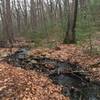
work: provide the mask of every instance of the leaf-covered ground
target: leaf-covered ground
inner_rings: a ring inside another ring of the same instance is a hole
[[[0,64],[0,100],[69,100],[69,98],[68,97],[64,97],[62,93],[61,92],[61,87],[52,83],[53,82],[44,75],[35,71],[27,71],[23,69],[14,67],[14,66],[9,65],[6,63],[1,61]],[[100,62],[100,56],[92,56],[92,57],[85,53],[83,53],[82,48],[78,47],[74,45],[62,45],[57,47],[53,49],[32,49],[29,53],[29,55],[43,55],[51,58],[64,59],[70,59],[70,61],[75,62],[77,62],[85,68],[90,71],[92,77],[97,80],[100,80],[100,66],[94,67],[96,68],[92,68],[88,67],[92,64],[96,64],[94,63]],[[0,52],[1,58],[0,58],[1,60],[3,56],[6,56],[8,51],[5,49],[0,49]],[[16,50],[15,48],[14,50]]]
[[[43,55],[51,58],[64,59],[68,59],[72,62],[76,62],[80,64],[83,68],[87,69],[91,74],[91,78],[92,77],[97,80],[100,80],[100,64],[97,65],[95,66],[90,67],[90,66],[98,63],[98,62],[100,63],[100,55],[95,55],[91,56],[87,53],[84,52],[82,47],[81,47],[74,45],[59,45],[61,46],[57,46],[56,48],[49,50],[51,49],[41,49],[33,50],[31,51],[32,55]]]
[[[68,100],[70,99],[66,99],[67,97],[65,98],[61,93],[61,87],[58,86],[53,84],[52,81],[42,74],[39,73],[34,71],[26,71],[22,69],[18,68],[14,68],[14,67],[9,65],[5,63],[1,63],[0,66],[0,100]]]

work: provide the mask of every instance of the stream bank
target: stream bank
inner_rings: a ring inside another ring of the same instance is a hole
[[[100,87],[99,82],[97,82],[91,81],[91,79],[88,71],[83,69],[78,63],[72,63],[68,60],[64,60],[54,59],[48,58],[44,56],[35,56],[37,55],[31,56],[27,56],[27,50],[23,49],[17,51],[11,55],[9,55],[6,59],[7,62],[14,65],[14,66],[23,68],[27,70],[35,70],[41,73],[45,74],[52,80],[54,84],[58,84],[58,85],[62,86],[62,91],[63,95],[69,96],[71,100],[100,100]]]

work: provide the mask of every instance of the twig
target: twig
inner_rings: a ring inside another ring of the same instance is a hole
[[[88,67],[95,68],[100,68],[99,64],[100,66],[100,62],[98,62],[96,63],[91,65]]]

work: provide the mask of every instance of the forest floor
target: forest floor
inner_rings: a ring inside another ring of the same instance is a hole
[[[69,100],[69,97],[65,97],[61,92],[61,87],[57,85],[53,84],[52,80],[51,80],[46,76],[40,73],[33,70],[34,71],[29,71],[19,68],[13,67],[15,66],[10,65],[5,62],[0,61],[0,100]],[[91,77],[96,80],[100,81],[100,65],[90,66],[96,64],[99,62],[100,62],[100,57],[99,55],[95,55],[91,56],[86,53],[84,53],[81,47],[74,45],[60,45],[53,49],[43,48],[35,49],[31,49],[31,52],[30,50],[29,55],[39,55],[45,56],[50,58],[63,59],[68,59],[72,62],[76,62],[80,64],[84,69],[88,69],[91,74]],[[6,56],[8,52],[8,50],[6,49],[0,49],[0,55],[2,56]],[[16,52],[16,49],[12,49],[15,50]]]

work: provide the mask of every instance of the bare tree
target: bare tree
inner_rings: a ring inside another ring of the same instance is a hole
[[[6,26],[7,24],[6,31],[7,35],[8,33],[8,37],[10,44],[12,44],[14,40],[14,36],[13,29],[12,18],[10,4],[10,0],[6,0],[6,20],[5,18],[6,22]]]
[[[3,31],[5,35],[5,41],[9,41],[10,44],[12,44],[14,40],[13,26],[12,23],[12,17],[10,5],[10,0],[2,0],[2,19]]]
[[[31,13],[30,17],[31,21],[30,19],[31,23],[32,31],[36,31],[36,27],[37,25],[36,20],[37,22],[36,13],[36,4],[34,0],[30,0],[30,5],[31,3],[30,7],[31,5],[30,10],[30,15]]]
[[[17,25],[18,33],[22,32],[21,31],[21,22],[20,9],[20,4],[19,0],[17,0],[17,4],[16,11],[17,21]]]
[[[64,43],[76,43],[76,39],[75,32],[76,24],[77,14],[78,0],[72,0],[72,2],[69,1],[71,0],[68,0],[68,21],[67,28],[66,37],[65,35]]]
[[[27,31],[28,24],[28,20],[27,7],[27,0],[24,0],[24,4],[23,7],[24,11],[23,16],[24,14],[23,18],[24,16],[24,21],[25,31]]]
[[[0,23],[1,27],[0,34],[2,34],[5,39],[10,41],[10,38],[14,40],[14,35],[19,36],[23,35],[24,38],[24,36],[28,36],[30,37],[34,35],[35,36],[45,37],[47,40],[47,37],[55,36],[54,38],[57,39],[61,39],[61,41],[64,37],[64,43],[75,43],[76,41],[76,37],[75,33],[77,14],[77,7],[78,9],[79,14],[78,21],[81,22],[77,24],[79,25],[80,23],[82,27],[81,21],[84,22],[84,26],[88,21],[86,22],[83,20],[88,19],[89,14],[91,11],[87,11],[88,7],[90,7],[89,4],[90,4],[95,13],[96,13],[97,10],[94,9],[99,9],[98,7],[93,8],[91,4],[97,4],[92,1],[94,0],[28,0],[0,0],[1,11],[0,12],[1,13],[0,18]],[[94,23],[97,16],[99,17],[99,13],[96,14],[93,14],[94,18]],[[65,36],[64,32],[65,33],[67,34]],[[65,32],[66,30],[68,32]],[[86,12],[90,12],[88,13]],[[36,34],[34,33],[38,33]],[[9,40],[8,38],[9,36]],[[96,24],[97,26],[97,23]],[[15,34],[16,33],[18,34]],[[56,34],[53,34],[54,33]],[[38,34],[39,33],[39,35]]]

